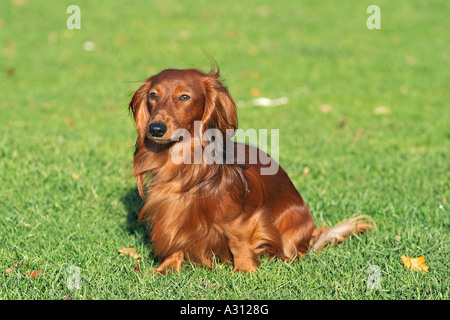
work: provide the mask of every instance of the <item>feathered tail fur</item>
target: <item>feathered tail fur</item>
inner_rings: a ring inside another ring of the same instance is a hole
[[[362,233],[375,227],[375,223],[374,219],[367,215],[362,215],[350,218],[343,221],[333,227],[321,227],[314,230],[310,242],[310,250],[316,251],[321,249],[328,244],[334,244],[342,242],[347,238],[359,233]]]

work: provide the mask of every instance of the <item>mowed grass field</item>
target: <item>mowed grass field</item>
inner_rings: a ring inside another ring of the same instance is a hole
[[[237,2],[189,1],[60,1],[6,0],[0,2],[0,299],[411,299],[449,299],[449,257],[450,59],[448,29],[449,0],[357,1],[241,1]],[[144,226],[136,221],[141,202],[130,176],[136,131],[127,109],[132,94],[144,79],[166,68],[199,68],[209,71],[211,55],[219,64],[223,78],[237,104],[241,129],[279,129],[279,160],[302,195],[318,225],[333,225],[350,216],[368,214],[377,221],[377,229],[291,263],[261,257],[259,269],[254,274],[233,273],[231,265],[216,263],[212,270],[185,262],[180,273],[158,276],[150,272],[157,264]],[[407,271],[400,256],[425,257],[428,273]],[[368,5],[377,4],[381,10],[381,30],[369,30],[366,25]],[[71,15],[65,11],[74,3],[81,9],[81,29],[69,30],[65,23]],[[288,97],[286,105],[269,108],[252,106],[252,99]],[[121,248],[135,248],[141,259],[118,255]]]

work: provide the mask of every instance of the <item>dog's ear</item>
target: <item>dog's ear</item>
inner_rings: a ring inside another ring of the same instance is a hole
[[[138,149],[144,144],[144,140],[146,135],[148,122],[150,115],[148,107],[148,92],[153,78],[149,78],[134,94],[129,104],[129,109],[132,113],[135,121],[136,128],[138,135],[138,139],[136,145],[136,149]]]
[[[204,81],[206,94],[204,111],[202,116],[200,133],[202,141],[204,133],[209,129],[216,129],[220,131],[224,137],[231,138],[238,126],[238,119],[236,105],[227,88],[223,85],[219,79],[220,75],[218,70],[217,72],[210,72],[206,77]]]
[[[150,88],[152,82],[152,78],[149,78],[134,94],[129,104],[129,109],[133,115],[138,136],[136,143],[135,157],[134,162],[134,169],[136,170],[138,167],[137,155],[139,150],[143,149],[145,143],[145,139],[150,113],[148,106],[148,92]],[[140,195],[144,200],[144,190],[143,188],[144,174],[140,174],[136,176],[138,190]]]

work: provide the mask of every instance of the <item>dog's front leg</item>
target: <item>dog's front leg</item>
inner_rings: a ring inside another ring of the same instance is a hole
[[[159,274],[166,274],[166,272],[170,272],[172,270],[176,273],[178,273],[180,269],[181,265],[181,264],[184,260],[184,254],[182,250],[181,250],[172,254],[167,257],[162,259],[162,261],[158,267],[158,268],[154,269],[153,271]]]
[[[233,256],[234,272],[238,272],[240,270],[246,272],[250,272],[256,270],[258,266],[257,256],[252,247],[250,242],[251,240],[246,232],[238,229],[235,229],[227,233],[228,243],[231,252]]]

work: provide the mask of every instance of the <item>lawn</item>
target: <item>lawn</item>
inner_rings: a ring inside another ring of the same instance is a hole
[[[448,32],[449,0],[376,1],[381,11],[381,29],[368,30],[366,22],[370,15],[365,11],[374,1],[235,1],[70,1],[4,0],[0,5],[0,299],[395,299],[449,299],[449,242],[450,56]],[[144,227],[136,221],[141,202],[130,174],[136,132],[127,109],[132,93],[146,77],[166,68],[210,68],[209,55],[219,63],[222,76],[238,106],[240,129],[279,129],[279,160],[304,198],[318,226],[335,224],[351,215],[370,214],[377,222],[377,229],[310,255],[293,264],[261,257],[259,270],[253,274],[233,273],[231,265],[215,264],[212,270],[185,262],[180,273],[160,277],[150,272],[157,264]],[[400,256],[426,257],[427,273],[407,271]],[[68,7],[74,3],[80,7],[81,29],[67,29]],[[252,99],[288,97],[288,103],[275,107],[252,106]],[[141,258],[118,255],[121,248],[134,248]]]

